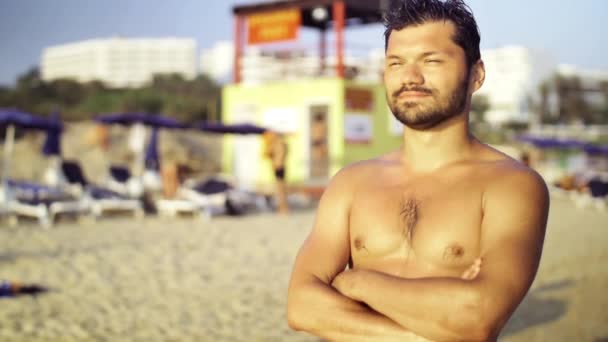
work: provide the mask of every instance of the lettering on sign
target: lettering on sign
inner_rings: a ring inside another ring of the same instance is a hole
[[[301,23],[301,15],[299,9],[290,9],[286,10],[276,11],[251,15],[247,17],[248,27],[248,44],[252,45],[257,44],[268,43],[298,39],[299,30]]]

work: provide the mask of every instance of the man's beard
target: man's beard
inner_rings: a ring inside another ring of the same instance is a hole
[[[436,90],[426,88],[418,86],[409,87],[405,86],[394,92],[388,100],[389,106],[395,118],[408,127],[423,130],[429,129],[463,112],[467,103],[468,75],[464,79],[448,97],[439,98]],[[431,96],[435,100],[432,104],[427,104],[423,102],[408,102],[398,103],[398,96],[405,91],[412,91],[425,93]]]

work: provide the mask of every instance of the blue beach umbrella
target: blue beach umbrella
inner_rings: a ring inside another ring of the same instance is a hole
[[[59,120],[55,120],[38,117],[28,113],[14,109],[0,109],[0,126],[6,127],[7,129],[11,127],[18,127],[28,129],[36,129],[41,130],[61,128],[62,124]]]
[[[63,126],[59,118],[59,113],[53,113],[49,119],[51,125],[45,129],[46,133],[46,138],[43,146],[42,153],[46,156],[61,156],[61,135],[63,130]]]
[[[160,164],[158,148],[159,141],[158,130],[162,128],[167,129],[185,129],[189,126],[169,117],[156,114],[138,113],[113,113],[99,116],[94,119],[96,122],[109,125],[112,124],[117,124],[125,126],[140,124],[154,129],[147,147],[145,153],[143,160],[145,169],[158,170],[160,169]]]
[[[0,109],[0,126],[5,127],[6,131],[4,142],[3,164],[2,177],[2,184],[6,184],[6,182],[9,177],[10,164],[14,143],[15,127],[26,129],[49,130],[61,130],[62,126],[61,121],[38,117],[28,113],[14,109]]]
[[[542,137],[527,135],[524,135],[517,137],[518,141],[529,143],[539,148],[548,149],[554,148],[555,149],[579,149],[583,148],[586,144],[585,142],[574,139],[559,139],[551,137]]]
[[[145,151],[145,155],[144,159],[145,163],[145,170],[151,170],[160,171],[160,160],[158,148],[159,140],[158,142],[159,127],[154,127],[148,144]]]
[[[210,123],[206,122],[200,122],[193,125],[192,128],[200,131],[205,132],[221,134],[238,134],[242,135],[251,134],[264,134],[267,130],[266,128],[254,125],[249,123],[233,124]]]
[[[175,129],[184,129],[188,127],[187,125],[183,124],[172,118],[160,115],[143,113],[115,113],[111,114],[107,114],[96,117],[95,121],[105,124],[118,124],[128,126],[135,124],[141,124],[152,127]]]
[[[586,144],[588,145],[584,146],[584,150],[587,154],[592,155],[597,155],[608,156],[608,145],[600,145]]]

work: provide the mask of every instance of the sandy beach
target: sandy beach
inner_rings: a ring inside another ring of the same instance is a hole
[[[244,218],[218,217],[208,221],[193,218],[163,219],[152,217],[137,221],[127,217],[108,218],[95,222],[65,221],[46,231],[32,223],[10,228],[4,224],[0,230],[0,278],[47,286],[53,290],[37,297],[24,296],[0,299],[0,341],[315,341],[320,339],[290,331],[285,320],[286,289],[293,260],[312,223],[314,211],[302,211],[286,217],[269,214],[252,215]],[[553,199],[544,252],[539,272],[531,291],[503,331],[500,341],[510,342],[537,341],[608,341],[608,213],[590,209],[576,209],[567,199]]]

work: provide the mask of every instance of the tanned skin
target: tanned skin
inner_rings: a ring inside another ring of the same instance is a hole
[[[449,21],[438,21],[394,30],[388,40],[385,76],[387,99],[394,114],[404,125],[403,143],[400,149],[384,156],[350,165],[334,176],[321,199],[313,228],[300,250],[295,263],[288,293],[288,322],[293,329],[305,331],[330,341],[495,341],[501,329],[531,286],[540,261],[549,205],[547,188],[540,176],[522,164],[480,142],[469,132],[468,121],[471,95],[483,85],[485,71],[481,59],[468,68],[464,50],[452,40],[456,27]]]

